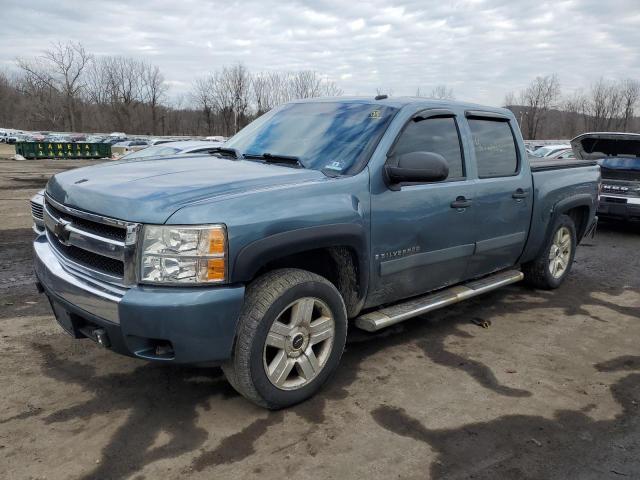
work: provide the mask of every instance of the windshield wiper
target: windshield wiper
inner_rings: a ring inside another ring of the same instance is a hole
[[[214,147],[208,151],[208,153],[213,155],[214,154],[219,153],[223,155],[229,155],[233,156],[234,159],[240,159],[243,157],[241,152],[237,149],[229,147]]]
[[[251,154],[245,153],[243,158],[252,159],[259,159],[263,160],[268,163],[282,163],[294,165],[301,167],[304,167],[299,158],[300,157],[295,156],[279,154],[274,154],[267,152],[260,154]]]

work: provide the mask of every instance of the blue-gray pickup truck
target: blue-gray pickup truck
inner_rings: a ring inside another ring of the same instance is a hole
[[[312,396],[337,368],[344,348],[349,325],[372,332],[396,323],[524,279],[537,288],[558,288],[570,271],[577,245],[595,227],[600,175],[597,163],[585,161],[530,163],[515,118],[508,110],[447,101],[379,96],[375,98],[347,98],[295,101],[263,115],[210,154],[107,163],[57,174],[49,181],[41,204],[33,206],[42,227],[33,244],[38,285],[49,298],[58,323],[75,338],[89,338],[116,352],[159,362],[221,365],[230,383],[246,398],[267,408],[283,408]]]

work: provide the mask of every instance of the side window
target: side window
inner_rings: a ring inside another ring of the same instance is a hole
[[[472,135],[479,177],[484,178],[511,176],[518,172],[518,155],[513,133],[508,122],[504,121],[484,119],[469,118],[468,121]]]
[[[395,145],[393,150],[394,156],[419,151],[439,153],[447,160],[449,167],[449,179],[457,179],[465,177],[458,130],[454,118],[450,117],[435,117],[410,122],[405,128]]]

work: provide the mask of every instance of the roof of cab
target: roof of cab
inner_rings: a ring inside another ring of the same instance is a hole
[[[411,97],[407,96],[399,97],[389,97],[377,100],[372,96],[343,96],[339,97],[325,97],[301,99],[293,101],[292,103],[323,102],[333,102],[356,103],[385,105],[397,108],[402,108],[408,105],[414,105],[438,108],[454,107],[468,110],[493,112],[505,115],[512,116],[512,112],[508,109],[452,100],[443,100],[421,97]]]

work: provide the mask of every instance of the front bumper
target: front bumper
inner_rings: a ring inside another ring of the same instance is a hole
[[[640,197],[632,197],[605,195],[601,195],[600,201],[597,213],[602,217],[615,218],[627,220],[640,220]]]
[[[161,287],[139,286],[128,288],[117,287],[97,281],[78,273],[72,273],[61,263],[43,235],[34,240],[35,273],[41,286],[51,302],[57,321],[69,333],[78,338],[87,337],[97,340],[107,340],[100,343],[119,353],[145,359],[167,361],[175,363],[220,363],[230,357],[235,336],[237,322],[244,298],[244,286],[216,287]]]

